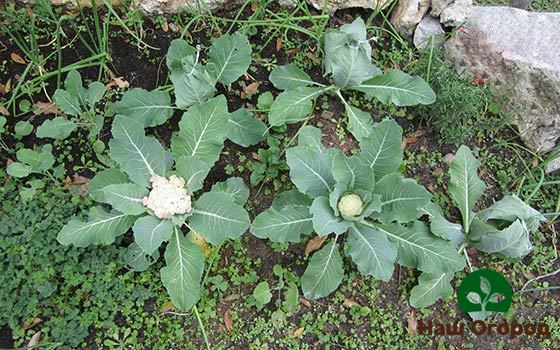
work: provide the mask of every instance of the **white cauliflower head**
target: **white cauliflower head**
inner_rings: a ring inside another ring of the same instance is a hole
[[[354,217],[360,215],[363,210],[363,203],[361,199],[358,195],[353,194],[344,195],[340,200],[338,204],[338,209],[340,213],[344,216],[350,217]]]
[[[185,180],[181,177],[173,175],[168,179],[162,176],[154,175],[149,179],[152,185],[152,189],[147,197],[142,197],[142,204],[153,211],[155,216],[161,219],[165,219],[178,214],[184,214],[192,211],[191,198],[187,193],[185,186]]]

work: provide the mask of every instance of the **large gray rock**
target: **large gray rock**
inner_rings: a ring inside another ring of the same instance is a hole
[[[445,32],[442,27],[438,19],[430,15],[426,15],[421,21],[416,28],[414,32],[413,41],[414,44],[417,49],[423,50],[431,44],[433,39],[433,47],[436,48],[440,47],[445,41]]]
[[[483,7],[475,6],[465,26],[459,30],[445,45],[446,57],[454,63],[460,72],[482,75],[497,93],[507,98],[508,106],[513,110],[520,107],[521,111],[515,121],[526,144],[537,151],[547,151],[552,149],[560,139],[560,13],[537,13],[506,7]]]
[[[334,13],[336,10],[355,7],[373,9],[381,9],[387,6],[393,0],[326,0],[308,0],[316,9],[321,10],[326,6],[326,10],[330,13]]]
[[[440,22],[445,26],[451,27],[455,27],[459,26],[465,22],[471,15],[472,11],[472,0],[455,0],[442,10],[440,14]]]
[[[181,10],[191,10],[199,12],[211,11],[219,9],[226,10],[237,6],[243,1],[239,0],[136,0],[136,6],[143,12],[147,14],[170,14],[175,13]]]
[[[454,0],[431,0],[431,7],[430,14],[434,17],[439,17],[444,9],[448,7]]]
[[[408,38],[412,37],[415,29],[429,9],[430,8],[431,0],[399,0],[392,13],[391,18],[391,22],[397,31]]]

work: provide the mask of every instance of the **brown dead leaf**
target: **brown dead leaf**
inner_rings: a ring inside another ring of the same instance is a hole
[[[292,333],[292,336],[295,337],[299,337],[303,334],[304,330],[304,327],[300,327],[295,329],[294,329]]]
[[[256,2],[253,2],[251,5],[251,10],[253,13],[257,11],[258,10],[258,6]]]
[[[414,335],[417,333],[417,326],[416,313],[415,309],[412,309],[408,319],[408,330],[409,334]]]
[[[356,307],[354,306],[360,307],[361,305],[359,303],[352,299],[348,298],[346,298],[343,303],[344,306],[349,308]]]
[[[6,83],[4,87],[4,94],[6,94],[10,92],[11,90],[11,77]]]
[[[191,231],[194,238],[194,243],[198,245],[201,249],[204,255],[207,257],[211,254],[212,250],[211,249],[206,242],[202,236],[193,231]]]
[[[299,299],[301,303],[302,304],[308,308],[312,308],[311,302],[308,300],[304,298],[301,298]]]
[[[174,306],[172,302],[170,301],[168,301],[164,303],[160,309],[161,314],[172,311],[174,310]]]
[[[309,240],[306,246],[305,251],[305,256],[307,256],[312,252],[320,249],[322,245],[328,237],[328,235],[324,235],[326,236],[316,236]]]
[[[82,176],[78,174],[74,174],[72,178],[70,178],[70,176],[65,177],[67,178],[63,181],[63,190],[67,190],[67,191],[73,188],[77,189],[81,196],[85,197],[87,194],[87,190],[90,179]]]
[[[401,148],[404,149],[410,144],[413,143],[417,142],[418,138],[416,137],[404,137],[402,141]]]
[[[41,331],[39,331],[33,335],[28,343],[27,342],[27,347],[34,347],[38,345],[40,341],[41,335]]]
[[[223,316],[223,318],[224,324],[228,332],[231,332],[233,329],[233,322],[230,315],[229,309],[227,310],[226,310]]]
[[[253,82],[251,83],[245,87],[241,93],[241,98],[244,99],[249,99],[257,92],[260,85],[258,82]]]
[[[111,81],[107,84],[105,85],[105,89],[108,90],[116,86],[117,87],[121,89],[124,89],[129,87],[129,82],[123,79],[123,77],[113,77]]]
[[[26,63],[26,61],[18,54],[14,52],[13,51],[10,55],[11,60],[19,64],[25,65]]]
[[[51,102],[44,102],[40,101],[35,104],[35,107],[39,110],[40,114],[47,115],[53,114],[57,115],[61,115],[63,113]]]
[[[7,108],[2,105],[0,105],[0,114],[7,116],[10,116],[10,113]]]
[[[281,37],[278,37],[276,40],[276,50],[277,52],[281,50],[282,46],[282,41]]]
[[[0,83],[0,95],[5,95],[7,93],[5,89],[7,87],[4,84]]]
[[[435,176],[439,176],[443,174],[444,172],[444,170],[440,167],[435,167],[433,171]]]
[[[287,51],[286,50],[286,55],[290,56],[294,56],[297,55],[298,51],[298,49],[296,48],[292,48],[294,49],[291,49]]]
[[[169,25],[167,21],[165,19],[164,22],[162,24],[162,29],[164,32],[168,32],[169,30]]]
[[[31,320],[32,321],[27,321],[22,324],[21,327],[22,329],[27,330],[32,328],[36,325],[42,322],[42,319],[37,317],[36,317]]]
[[[317,65],[321,64],[321,60],[320,59],[316,53],[308,52],[307,53],[306,51],[305,56],[309,58],[313,61],[313,63]]]
[[[223,300],[224,302],[228,302],[232,301],[237,300],[241,297],[240,296],[239,294],[232,294],[228,296],[226,296]]]

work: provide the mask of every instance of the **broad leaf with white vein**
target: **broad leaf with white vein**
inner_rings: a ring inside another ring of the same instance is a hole
[[[163,124],[173,115],[173,109],[170,97],[167,92],[157,90],[149,91],[139,88],[135,88],[126,92],[120,101],[115,104],[115,113],[127,116],[137,121],[145,127],[151,127]]]
[[[203,161],[210,167],[217,161],[220,155],[227,133],[229,115],[226,100],[222,94],[205,103],[191,107],[188,111],[184,113],[179,124],[180,130],[173,138],[171,145],[174,157],[189,156],[193,156]]]
[[[243,207],[233,201],[231,195],[227,193],[219,191],[212,191],[204,194],[194,203],[193,215],[189,217],[189,225],[195,232],[203,237],[207,241],[215,245],[219,245],[227,238],[235,239],[245,232],[250,224],[249,216]]]
[[[165,251],[165,256],[166,266],[160,269],[161,278],[174,306],[180,310],[187,311],[191,309],[196,303],[200,296],[200,285],[204,268],[204,254],[198,245],[191,240],[190,233],[186,238],[179,230],[175,230]]]
[[[474,215],[472,211],[476,202],[480,199],[486,187],[483,181],[478,178],[478,168],[480,163],[473,155],[469,148],[463,145],[459,149],[449,167],[450,180],[449,185],[449,191],[461,213],[463,220],[463,226],[467,235],[469,234],[469,227]]]
[[[344,275],[342,259],[339,250],[339,245],[333,241],[324,246],[317,252],[311,258],[307,268],[301,278],[301,282],[302,288],[305,298],[310,299],[316,299],[324,297],[336,290],[342,281]]]
[[[162,146],[154,137],[146,136],[142,125],[129,117],[121,116],[116,116],[113,122],[112,131],[113,139],[109,142],[110,152],[110,156],[118,163],[120,167],[129,177],[134,182],[145,187],[149,187],[149,180],[151,176],[165,173],[165,152]]]

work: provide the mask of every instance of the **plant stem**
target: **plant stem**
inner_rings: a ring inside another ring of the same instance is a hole
[[[196,316],[198,323],[203,335],[203,339],[204,338],[207,350],[210,350],[211,348],[205,329],[204,325],[200,316],[198,309],[196,305],[194,305],[193,308],[193,310]]]
[[[468,254],[467,250],[465,248],[463,251],[463,255],[464,254],[468,265],[471,272],[473,272],[473,268],[469,257]]]

